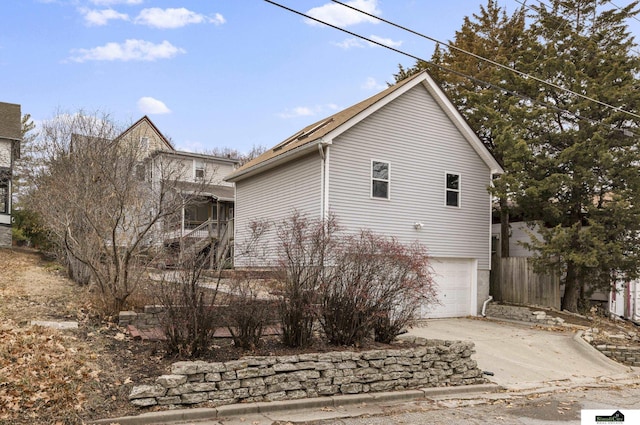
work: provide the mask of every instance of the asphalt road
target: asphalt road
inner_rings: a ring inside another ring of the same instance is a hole
[[[566,425],[581,424],[581,409],[608,409],[613,413],[617,410],[640,409],[640,389],[637,384],[630,387],[607,389],[578,389],[555,393],[533,394],[525,396],[482,401],[476,400],[454,400],[411,403],[390,409],[381,415],[329,420],[313,422],[313,425],[376,425],[405,424],[438,425],[445,424],[468,425],[503,424],[516,425]],[[277,422],[248,422],[254,425],[266,425]],[[304,424],[308,422],[292,422],[298,424]]]

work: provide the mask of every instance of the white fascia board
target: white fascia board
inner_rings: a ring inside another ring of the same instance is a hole
[[[252,176],[256,174],[261,173],[289,161],[312,152],[317,152],[317,145],[327,145],[331,144],[331,141],[326,141],[325,138],[321,138],[300,146],[296,148],[262,162],[251,167],[238,174],[232,173],[222,179],[225,181],[232,182],[236,182]]]

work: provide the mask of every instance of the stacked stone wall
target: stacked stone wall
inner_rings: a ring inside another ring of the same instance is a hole
[[[542,310],[531,311],[528,307],[491,303],[487,305],[486,314],[487,317],[496,318],[549,325],[561,325],[565,322],[562,318],[554,317],[547,312]]]
[[[0,247],[11,247],[12,245],[12,236],[11,227],[9,226],[0,225]]]
[[[154,384],[134,386],[129,397],[134,405],[142,407],[160,405],[180,406],[207,403],[214,406],[234,403],[271,401],[421,388],[479,384],[487,382],[471,356],[475,352],[473,342],[430,340],[419,338],[410,338],[411,347],[401,344],[399,348],[357,352],[345,351],[278,356],[246,357],[236,361],[208,363],[203,361],[177,362],[172,365],[170,374],[156,378]]]
[[[627,346],[605,345],[604,344],[595,346],[600,352],[613,360],[626,365],[636,367],[640,367],[640,346]]]

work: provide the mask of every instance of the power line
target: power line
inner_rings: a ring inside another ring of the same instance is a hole
[[[390,50],[418,61],[424,62],[428,65],[441,70],[452,73],[461,77],[466,78],[476,83],[481,84],[489,88],[500,90],[502,92],[559,112],[565,113],[577,119],[585,121],[595,125],[601,125],[601,123],[592,119],[588,118],[546,102],[541,101],[494,84],[435,63],[431,62],[409,53],[374,40],[321,20],[271,0],[263,0],[273,5],[298,15],[335,29],[368,42]],[[627,129],[613,128],[611,129],[623,132],[626,136],[631,131]]]
[[[619,112],[627,114],[636,118],[640,119],[640,115],[634,113],[585,95],[576,92],[540,78],[534,76],[518,70],[514,68],[483,57],[448,43],[443,42],[436,39],[374,15],[350,5],[344,3],[338,0],[332,0],[333,2],[378,20],[394,27],[398,28],[436,43],[442,44],[450,48],[471,56],[475,58],[486,62],[503,69],[513,72],[526,79],[531,79],[535,81],[565,92],[596,103]],[[342,28],[331,26],[342,31]],[[273,2],[266,0],[271,3]]]

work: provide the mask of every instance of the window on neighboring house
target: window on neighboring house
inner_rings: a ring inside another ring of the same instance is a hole
[[[449,206],[460,207],[460,175],[456,174],[446,173],[446,205]]]
[[[205,167],[204,162],[202,162],[196,161],[195,166],[195,179],[204,179],[205,175]]]
[[[8,183],[4,182],[0,180],[0,213],[8,214],[9,212],[9,192]]]
[[[149,148],[149,138],[147,137],[141,137],[140,140],[140,145],[143,152],[146,152]]]
[[[372,182],[371,191],[371,197],[376,198],[389,199],[390,171],[390,165],[388,162],[376,161],[372,161],[371,178]]]
[[[146,179],[146,169],[145,164],[137,164],[135,169],[137,181],[145,181]]]

